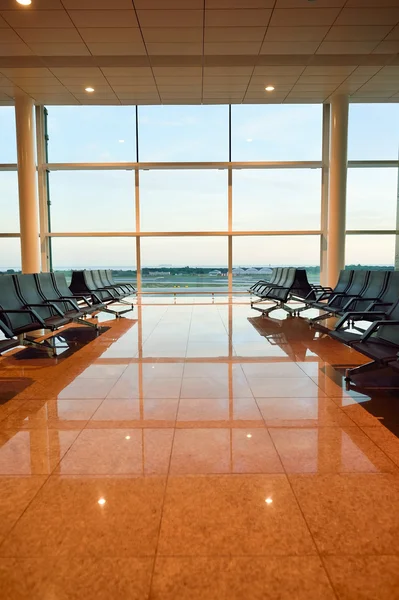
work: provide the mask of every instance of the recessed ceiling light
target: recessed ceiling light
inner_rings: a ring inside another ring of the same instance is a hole
[[[129,435],[125,436],[126,441],[127,440],[130,440],[131,439],[130,435]]]
[[[247,434],[246,438],[247,437],[248,438],[252,438],[252,434]]]
[[[265,89],[267,92],[271,92],[275,90],[275,87],[271,85],[267,85],[269,86],[265,87]]]
[[[249,143],[253,141],[253,139],[252,138],[248,138],[245,140]]]
[[[273,502],[272,498],[269,497],[265,499],[265,503],[267,504],[271,504]]]
[[[123,143],[126,141],[122,139],[121,139],[117,141],[119,141],[119,143]]]
[[[98,500],[98,504],[100,505],[104,505],[106,502],[107,501],[103,498],[101,498]]]
[[[17,0],[17,4],[18,3],[25,6],[30,5],[32,0]]]
[[[90,93],[94,92],[94,88],[90,87],[86,87],[85,90],[85,91]]]

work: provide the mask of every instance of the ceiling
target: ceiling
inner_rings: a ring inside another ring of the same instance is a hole
[[[0,104],[12,104],[15,95],[27,93],[39,104],[162,104],[274,103],[325,102],[334,93],[348,93],[355,102],[399,102],[399,0],[240,0],[32,0],[30,7],[23,7],[14,0],[0,0]],[[84,91],[88,85],[96,89],[92,95]],[[264,87],[271,84],[276,89],[268,94]]]

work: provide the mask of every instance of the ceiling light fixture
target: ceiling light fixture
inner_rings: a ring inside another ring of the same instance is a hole
[[[246,438],[247,437],[248,438],[252,438],[252,434],[247,434]]]
[[[91,93],[95,91],[94,88],[90,87],[86,87],[85,90],[86,92]]]
[[[103,498],[101,498],[98,500],[98,504],[100,505],[104,505],[106,502],[107,501]]]
[[[269,497],[265,499],[265,503],[270,505],[270,503],[271,505],[273,501],[272,498]]]
[[[17,3],[21,4],[19,5],[27,6],[31,4],[32,0],[17,0]]]
[[[267,85],[269,86],[265,87],[265,91],[270,92],[274,91],[275,89],[275,87],[271,85]]]

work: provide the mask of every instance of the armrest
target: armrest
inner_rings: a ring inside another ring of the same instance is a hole
[[[9,338],[13,338],[14,336],[13,332],[9,328],[4,322],[4,321],[0,319],[0,330]]]
[[[94,292],[91,292],[91,297],[95,299],[96,303],[102,305],[103,303],[102,299]]]
[[[346,312],[338,321],[335,326],[335,330],[340,330],[347,320],[360,320],[363,318],[367,319],[371,314],[374,317],[384,317],[385,313],[381,312],[359,311],[355,311],[351,312]]]
[[[92,306],[90,304],[84,296],[74,296],[74,299],[83,301],[88,307]],[[61,296],[60,299],[65,301],[69,301],[73,302],[73,301],[72,297],[68,296]]]
[[[63,304],[67,303],[71,305],[75,310],[80,310],[77,304],[70,299],[62,299],[58,298],[56,299],[48,299],[47,298],[46,303],[50,304],[53,303],[63,303]]]
[[[361,337],[359,341],[367,341],[370,337],[371,335],[377,331],[380,326],[384,325],[397,326],[399,325],[399,321],[395,320],[391,320],[387,319],[389,320],[378,321],[372,324],[367,330]]]
[[[28,308],[32,307],[36,308],[51,307],[59,316],[64,317],[64,314],[56,305],[46,301],[44,301],[43,304],[34,303],[25,305],[27,309]]]
[[[4,314],[7,315],[8,313],[15,314],[29,314],[32,319],[32,315],[34,316],[35,320],[45,328],[45,323],[41,317],[33,310],[28,309],[30,308],[26,308],[22,309],[0,309],[0,314]],[[33,318],[32,321],[33,323]]]

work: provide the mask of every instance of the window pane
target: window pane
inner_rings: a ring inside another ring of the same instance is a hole
[[[248,289],[248,284],[264,278],[267,274],[267,269],[280,266],[288,266],[306,268],[310,282],[314,283],[319,281],[320,273],[320,235],[312,236],[239,236],[233,239],[233,268],[238,270],[233,274],[233,285],[235,289]],[[258,273],[262,269],[265,273]]]
[[[346,235],[346,247],[345,260],[346,266],[354,265],[371,266],[394,266],[395,256],[395,235]]]
[[[18,179],[18,172],[4,171],[0,171],[0,232],[7,233],[11,232],[16,233],[20,232],[19,215]]]
[[[349,160],[393,160],[398,159],[399,147],[399,104],[383,104],[379,103],[369,104],[362,104],[350,104],[349,112],[348,155]]]
[[[16,137],[15,114],[15,108],[13,107],[4,106],[0,108],[0,130],[1,134],[0,155],[0,163],[17,163]]]
[[[175,161],[179,162],[188,161],[228,161],[228,106],[172,106],[165,105],[161,106],[139,106],[139,160],[147,162]]]
[[[321,160],[322,150],[322,105],[232,105],[232,161],[294,161]]]
[[[136,251],[135,238],[97,238],[93,237],[87,238],[73,237],[75,238],[52,238],[52,247],[53,271],[66,271],[69,277],[72,269],[93,269],[97,268],[112,269],[117,276],[121,270],[120,277],[125,281],[136,281]]]
[[[49,154],[49,162],[112,162],[125,161],[134,162],[136,158],[136,127],[135,106],[50,106],[48,110]]]
[[[134,171],[55,171],[50,174],[51,223],[53,232],[94,232],[135,231],[135,190]]]
[[[21,271],[21,261],[20,238],[0,238],[0,271],[4,272],[8,270]]]
[[[155,237],[153,238],[141,238],[142,276],[142,287],[148,291],[149,289],[172,292],[181,291],[227,291],[228,287],[227,279],[228,251],[227,237]]]
[[[140,183],[141,227],[142,231],[214,231],[227,229],[227,192],[228,186],[227,171],[178,170],[168,171],[146,171],[140,172]]]
[[[320,230],[321,194],[321,170],[283,169],[267,170],[249,170],[233,171],[233,229],[242,231],[251,230]]]
[[[396,229],[397,196],[398,184],[398,170],[393,168],[353,169],[348,169],[347,200],[347,229],[352,230]]]

